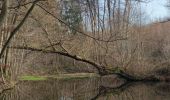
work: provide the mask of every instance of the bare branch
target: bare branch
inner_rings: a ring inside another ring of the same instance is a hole
[[[5,19],[7,12],[8,6],[7,8],[8,4],[8,0],[4,0],[3,3],[0,16],[0,25],[1,27]]]
[[[2,48],[1,52],[0,53],[0,58],[2,58],[2,56],[5,50],[9,44],[11,40],[19,29],[20,29],[26,20],[33,9],[35,5],[38,1],[41,1],[39,0],[35,0],[32,5],[29,9],[26,14],[22,20],[15,29],[11,32],[9,37]]]
[[[23,4],[19,4],[15,6],[9,7],[7,8],[11,9],[14,9],[24,6],[31,4],[36,1],[30,1],[28,2],[27,2]],[[45,0],[37,0],[40,1],[47,1]]]
[[[108,67],[104,66],[103,66],[97,63],[90,60],[85,59],[80,57],[76,55],[74,55],[67,53],[59,51],[55,51],[42,49],[29,47],[19,46],[12,46],[14,47],[10,47],[8,48],[18,49],[22,49],[26,50],[35,51],[46,53],[52,53],[57,54],[71,58],[76,60],[79,61],[86,63],[91,65],[97,69],[100,75],[116,74],[117,75],[121,77],[122,78],[126,79],[128,81],[132,81],[136,80],[134,81],[141,80],[145,80],[145,79],[133,76],[128,74],[123,71],[124,70],[118,69],[116,68],[112,70],[110,69],[104,69]],[[151,79],[153,79],[152,77]]]
[[[70,27],[70,25],[69,25],[65,22],[50,12],[40,5],[39,4],[35,4],[38,6],[42,9],[47,13],[52,16],[52,17],[56,19],[61,23],[62,23],[73,30],[85,36],[93,39],[97,41],[108,42],[112,42],[122,40],[127,40],[126,36],[125,38],[118,38],[110,40],[111,39],[105,40],[97,38],[96,38],[85,33],[81,31],[76,29],[77,28]]]

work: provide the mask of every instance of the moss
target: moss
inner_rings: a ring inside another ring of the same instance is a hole
[[[47,77],[39,76],[23,76],[18,79],[23,80],[30,80],[34,81],[47,80]]]
[[[111,70],[111,71],[115,73],[119,73],[123,70],[119,67],[117,67]]]
[[[18,79],[22,80],[35,81],[45,80],[50,79],[62,79],[66,80],[75,79],[80,79],[92,77],[100,77],[96,74],[92,73],[75,73],[73,74],[63,74],[57,75],[43,76],[29,76],[31,75],[22,76]]]

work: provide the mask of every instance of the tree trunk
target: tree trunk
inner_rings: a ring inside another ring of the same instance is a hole
[[[110,69],[106,69],[107,67],[108,66],[103,66],[97,63],[90,60],[85,59],[75,55],[71,55],[71,54],[59,51],[48,50],[36,48],[28,47],[22,47],[18,46],[16,47],[10,47],[8,48],[18,49],[22,49],[27,50],[40,52],[47,53],[52,53],[57,54],[71,58],[76,60],[79,61],[90,64],[91,65],[98,71],[98,74],[102,76],[107,75],[117,75],[119,77],[124,79],[128,81],[170,81],[170,78],[168,77],[160,78],[162,77],[157,77],[156,75],[152,75],[145,77],[140,77],[131,75],[127,73],[123,70],[119,68]]]

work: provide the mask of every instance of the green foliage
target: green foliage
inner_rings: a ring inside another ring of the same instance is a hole
[[[79,29],[80,27],[80,25],[82,21],[81,12],[80,8],[78,4],[75,0],[71,0],[69,1],[63,1],[64,3],[63,9],[64,9],[61,14],[62,19],[69,25],[69,30],[72,34],[76,34],[76,31],[73,29]]]

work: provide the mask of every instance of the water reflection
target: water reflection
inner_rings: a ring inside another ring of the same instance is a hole
[[[90,78],[88,79],[84,79],[64,80],[58,80],[38,81],[26,81],[22,82],[18,85],[12,90],[6,92],[0,95],[0,100],[169,100],[170,96],[170,84],[168,83],[140,83],[142,82],[134,83],[130,83],[122,84],[125,83],[121,80],[119,80],[117,84],[114,79],[108,78]]]

